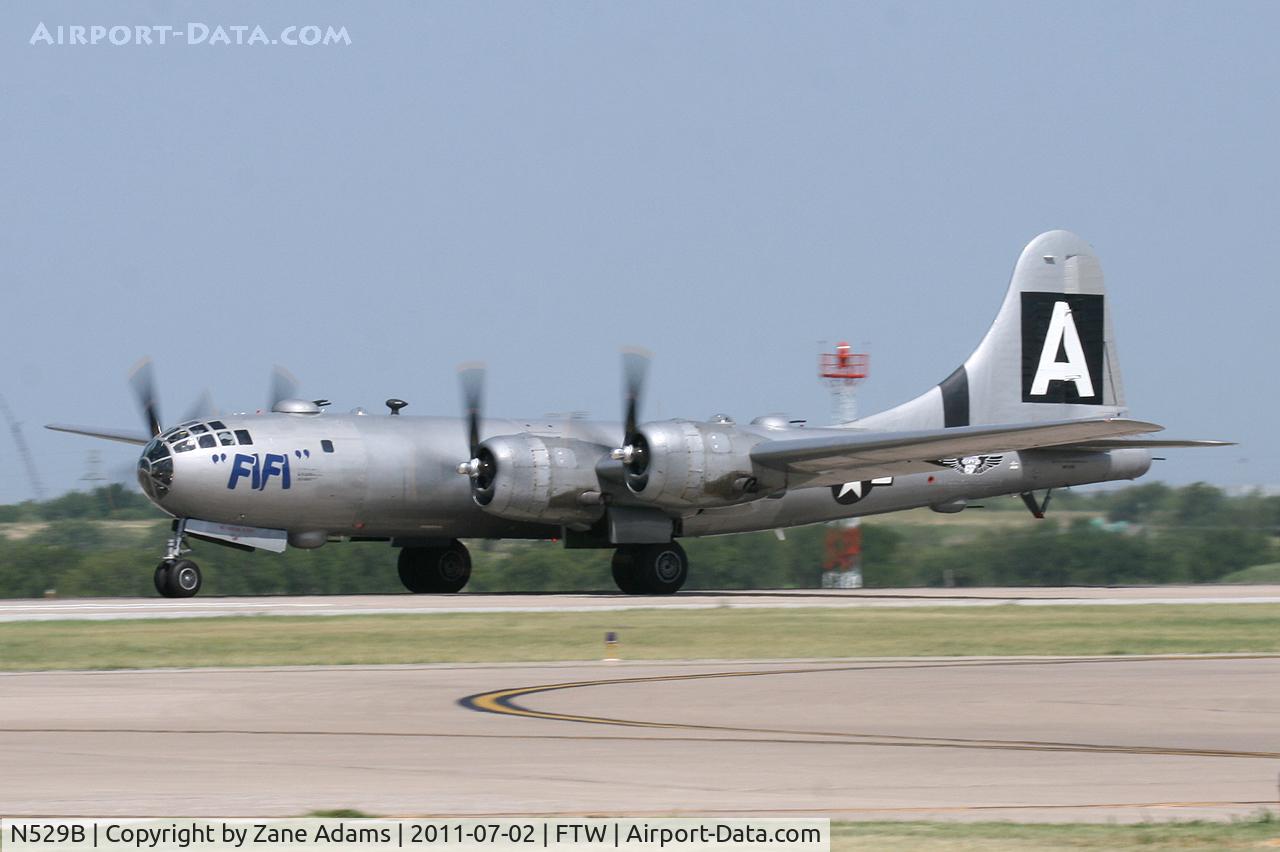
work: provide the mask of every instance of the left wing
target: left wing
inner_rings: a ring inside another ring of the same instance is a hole
[[[136,445],[145,445],[151,440],[150,436],[138,430],[123,430],[81,426],[66,424],[48,424],[45,428],[52,430],[82,435]]]
[[[959,427],[909,432],[861,432],[852,430],[836,435],[764,441],[751,450],[752,461],[764,467],[786,472],[792,486],[816,486],[933,470],[932,461],[941,458],[1069,445],[1081,445],[1122,436],[1160,431],[1163,427],[1153,423],[1117,418],[1103,418],[1029,424]]]

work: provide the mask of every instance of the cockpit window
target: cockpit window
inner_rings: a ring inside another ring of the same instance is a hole
[[[173,445],[173,450],[176,454],[193,450],[195,447],[194,443],[189,439],[187,440],[183,440]]]
[[[182,430],[177,430],[168,435],[165,439],[172,443],[175,443],[189,437],[189,432]]]
[[[211,420],[208,425],[211,429],[216,430],[225,430],[226,428],[225,424],[219,420]]]
[[[146,458],[154,462],[169,457],[170,453],[168,449],[163,442],[153,440],[151,445],[146,452]]]
[[[236,442],[234,437],[230,431],[218,431],[217,437],[222,446],[234,446]]]
[[[210,434],[204,434],[199,436],[198,442],[200,447],[207,449],[216,446],[216,441],[214,436]]]
[[[248,430],[235,430],[235,435],[240,445],[252,445],[253,441]]]
[[[190,427],[190,432],[194,434],[199,434],[204,433],[208,431],[208,427],[203,424],[195,424]]]

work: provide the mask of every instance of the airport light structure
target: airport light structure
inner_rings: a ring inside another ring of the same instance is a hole
[[[819,376],[830,388],[833,422],[838,425],[851,422],[857,419],[857,386],[869,376],[869,357],[867,353],[854,352],[848,342],[840,341],[834,351],[819,354]],[[826,533],[822,577],[822,588],[860,588],[862,584],[862,533],[858,517],[830,522]]]
[[[832,410],[833,422],[837,424],[851,422],[857,418],[856,392],[858,384],[869,376],[869,354],[853,352],[849,343],[841,341],[837,344],[834,352],[821,353],[819,363],[819,375],[829,386],[832,398]]]

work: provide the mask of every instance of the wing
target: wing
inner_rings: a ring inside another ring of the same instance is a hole
[[[819,486],[937,469],[933,462],[939,459],[1068,445],[1072,448],[1122,436],[1160,431],[1163,427],[1152,423],[1118,418],[1104,418],[1028,424],[964,427],[908,432],[865,432],[851,431],[814,437],[764,441],[750,451],[753,462],[768,468],[787,472],[792,486]]]
[[[1062,446],[1061,449],[1067,449],[1085,451],[1103,451],[1136,448],[1145,449],[1193,448],[1236,446],[1235,442],[1212,440],[1154,439],[1122,439],[1098,439]]]
[[[109,429],[63,424],[49,424],[44,427],[51,430],[82,435],[136,445],[146,445],[152,437],[139,430],[127,430]]]

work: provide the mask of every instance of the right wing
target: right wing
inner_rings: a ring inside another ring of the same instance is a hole
[[[146,445],[152,437],[139,430],[121,430],[63,424],[49,424],[44,427],[51,430],[82,435],[136,445]]]
[[[1236,446],[1235,442],[1212,440],[1158,439],[1122,439],[1103,439],[1086,441],[1057,447],[1057,449],[1085,451],[1093,452],[1136,448],[1145,449],[1194,448]]]
[[[1076,447],[1122,436],[1154,432],[1164,428],[1156,424],[1119,418],[1096,419],[949,428],[909,432],[871,432],[850,430],[813,437],[771,440],[756,445],[751,451],[752,461],[764,467],[786,472],[792,486],[811,487],[933,470],[932,461],[942,458],[1063,446]]]

